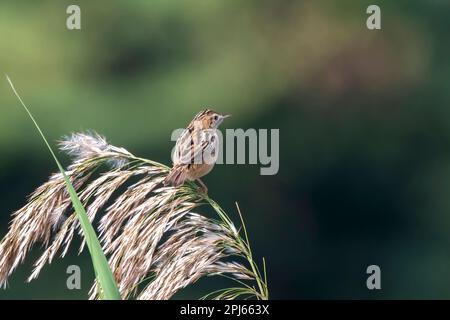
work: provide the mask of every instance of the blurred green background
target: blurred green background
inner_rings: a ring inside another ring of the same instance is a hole
[[[366,27],[366,8],[375,1],[272,1],[262,0],[192,1],[64,1],[1,1],[0,6],[0,71],[10,76],[51,141],[73,131],[93,129],[107,136],[111,143],[125,147],[135,154],[170,164],[171,131],[186,125],[196,112],[207,106],[234,116],[222,128],[280,128],[280,170],[276,176],[260,176],[258,165],[218,165],[204,180],[208,185],[210,195],[237,219],[233,202],[238,201],[244,214],[256,257],[266,256],[270,294],[272,299],[331,298],[450,298],[450,46],[450,1],[376,1],[382,12],[382,31],[369,31]],[[30,193],[57,168],[4,78],[0,82],[0,237],[6,233],[11,212],[21,207]],[[66,259],[56,261],[42,272],[40,278],[28,285],[24,282],[41,250],[37,245],[25,263],[12,275],[8,289],[0,291],[0,298],[51,299],[85,299],[93,276],[88,254],[76,255],[76,250]],[[211,289],[222,287],[222,279],[207,278],[179,294],[176,298],[198,298]],[[66,267],[75,263],[82,267],[82,291],[66,290]],[[66,9],[71,3],[81,6],[82,31],[66,30]],[[381,266],[381,291],[369,291],[366,287],[366,267],[372,264]]]

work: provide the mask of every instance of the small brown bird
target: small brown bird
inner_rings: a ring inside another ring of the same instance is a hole
[[[177,187],[181,185],[187,180],[193,181],[197,180],[200,184],[202,192],[207,193],[207,186],[199,179],[203,176],[209,173],[212,169],[217,159],[219,141],[216,130],[225,118],[231,115],[223,115],[211,110],[207,109],[198,113],[190,123],[176,142],[174,153],[172,158],[173,166],[164,181],[164,185],[169,185]]]

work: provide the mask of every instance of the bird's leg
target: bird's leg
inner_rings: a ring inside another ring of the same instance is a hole
[[[208,189],[206,185],[199,179],[196,179],[200,185],[199,191],[202,193],[206,195],[208,193]]]

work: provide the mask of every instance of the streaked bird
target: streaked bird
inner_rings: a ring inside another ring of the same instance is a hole
[[[202,192],[207,193],[207,186],[199,179],[211,171],[217,159],[219,142],[216,130],[226,117],[231,115],[223,115],[209,109],[207,109],[198,113],[190,123],[176,142],[174,153],[172,157],[173,165],[170,171],[164,181],[164,185],[168,185],[176,187],[180,186],[187,180],[192,181],[197,180],[201,187]]]

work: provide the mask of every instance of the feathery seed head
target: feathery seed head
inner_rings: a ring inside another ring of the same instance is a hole
[[[267,288],[252,259],[248,244],[240,236],[232,222],[215,202],[206,198],[219,215],[220,220],[214,220],[195,212],[206,199],[188,185],[177,188],[161,186],[169,169],[164,165],[134,156],[126,150],[108,144],[105,138],[94,132],[76,133],[66,137],[59,143],[60,149],[74,157],[74,162],[68,167],[67,174],[74,186],[92,223],[99,213],[103,213],[98,226],[100,240],[119,288],[122,298],[135,297],[139,299],[169,299],[179,290],[207,275],[226,274],[234,280],[257,281],[259,290],[248,288],[242,291],[262,299],[267,297]],[[36,262],[28,281],[37,277],[44,266],[58,255],[63,257],[67,254],[74,236],[82,234],[79,222],[73,211],[63,176],[57,172],[32,193],[26,205],[15,212],[7,234],[0,243],[0,286],[5,287],[9,276],[24,259],[34,244],[40,242],[44,244],[45,251]],[[95,281],[90,293],[90,298],[98,298],[100,293]],[[109,171],[93,174],[104,164],[112,165]],[[139,293],[138,289],[149,275],[153,278]],[[233,257],[245,257],[247,266],[236,261]],[[122,194],[117,194],[120,186],[126,186]],[[80,253],[84,249],[84,240],[80,249]]]

